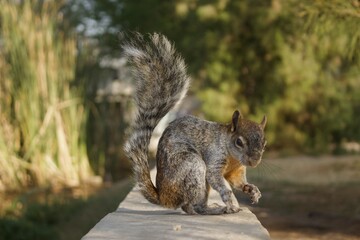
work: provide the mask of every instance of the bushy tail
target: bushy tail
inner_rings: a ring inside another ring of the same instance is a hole
[[[180,102],[185,95],[189,85],[189,77],[187,76],[185,63],[181,56],[177,54],[173,46],[165,36],[156,33],[146,36],[136,33],[131,40],[122,46],[126,57],[133,66],[133,72],[136,79],[136,88],[134,96],[138,111],[133,126],[133,131],[124,148],[127,155],[132,161],[134,172],[140,188],[141,192],[148,201],[155,204],[159,204],[159,199],[157,191],[150,178],[148,162],[148,147],[152,133],[158,123],[176,104]]]

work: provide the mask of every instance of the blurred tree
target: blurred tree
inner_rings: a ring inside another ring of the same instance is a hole
[[[99,34],[95,34],[105,53],[118,54],[119,47],[118,32],[124,30],[136,30],[142,32],[158,31],[165,34],[176,43],[178,49],[185,57],[194,80],[192,88],[203,102],[202,110],[210,120],[228,121],[234,108],[240,108],[245,115],[259,121],[262,114],[267,113],[269,120],[267,131],[269,143],[276,148],[305,148],[320,151],[327,150],[330,143],[338,144],[345,140],[360,140],[360,130],[356,125],[359,120],[360,73],[359,60],[360,38],[360,4],[358,0],[311,1],[281,0],[251,0],[246,1],[218,0],[182,0],[172,1],[150,0],[93,0],[86,1],[92,10],[88,16],[101,24]]]

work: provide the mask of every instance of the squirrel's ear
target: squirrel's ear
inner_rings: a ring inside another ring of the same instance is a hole
[[[239,119],[241,119],[242,118],[241,113],[237,110],[233,113],[232,120],[231,132],[235,132],[237,130]]]
[[[260,124],[261,128],[264,129],[266,125],[267,121],[267,118],[265,114]]]

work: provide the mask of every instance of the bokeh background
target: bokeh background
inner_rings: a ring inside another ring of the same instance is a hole
[[[248,179],[262,190],[263,196],[259,205],[253,207],[245,196],[238,194],[239,202],[250,207],[270,233],[273,239],[358,239],[360,235],[360,37],[360,0],[172,0],[0,0],[0,239],[78,239],[107,213],[113,211],[132,186],[131,167],[122,150],[122,144],[129,129],[134,108],[131,100],[133,81],[127,65],[121,54],[121,32],[138,31],[142,33],[160,32],[168,36],[185,59],[193,82],[186,100],[167,120],[182,114],[193,114],[212,121],[228,122],[234,110],[239,109],[246,118],[259,121],[265,113],[268,117],[266,132],[268,144],[263,162],[258,168],[250,170]],[[166,124],[166,120],[155,134],[156,139]]]

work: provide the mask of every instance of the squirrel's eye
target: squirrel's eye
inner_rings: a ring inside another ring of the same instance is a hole
[[[235,144],[238,148],[239,147],[243,148],[244,146],[242,139],[240,137],[236,139]]]

